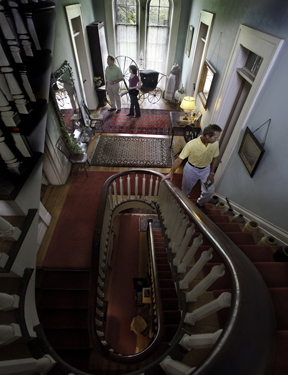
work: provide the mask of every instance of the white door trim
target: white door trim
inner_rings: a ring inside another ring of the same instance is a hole
[[[74,53],[79,79],[79,83],[81,90],[82,97],[90,110],[98,108],[98,100],[94,89],[93,80],[93,75],[88,45],[88,42],[84,31],[82,15],[81,8],[80,4],[71,5],[65,6],[68,22],[70,35]],[[77,19],[78,18],[80,22],[79,30],[74,30],[73,25],[73,20]],[[78,38],[76,43],[76,38]]]
[[[214,14],[203,10],[200,12],[200,16],[197,30],[196,41],[193,51],[191,62],[191,69],[189,75],[187,86],[187,95],[191,95],[197,98],[197,94],[198,86],[203,66],[204,62],[206,58],[210,39],[212,30],[212,26],[214,17]],[[202,39],[202,35],[200,34],[201,30],[201,24],[208,26],[206,37],[205,45],[202,53],[200,57],[197,52],[199,50],[199,43],[203,43]],[[194,90],[193,83],[196,83],[195,88],[195,93]]]
[[[221,125],[226,123],[227,117],[231,110],[229,97],[231,97],[231,93],[234,89],[233,84],[237,75],[237,68],[243,67],[243,47],[262,57],[263,59],[262,63],[239,117],[217,170],[215,177],[215,187],[224,174],[228,162],[236,145],[242,129],[246,126],[247,120],[251,112],[276,59],[285,40],[283,40],[240,24],[228,62],[213,112],[211,118],[211,123],[215,123]]]

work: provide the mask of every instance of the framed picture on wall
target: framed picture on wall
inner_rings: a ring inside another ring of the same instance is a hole
[[[188,58],[190,57],[190,53],[192,41],[194,29],[195,28],[191,25],[189,25],[188,30],[186,45],[186,54],[188,57]]]
[[[204,63],[201,75],[198,91],[198,95],[204,108],[207,109],[208,103],[210,96],[212,87],[215,79],[216,71],[208,61],[206,60]]]
[[[265,151],[263,147],[256,138],[249,128],[247,127],[244,134],[242,142],[240,146],[239,151],[238,153],[244,164],[251,178],[252,178],[256,170]]]

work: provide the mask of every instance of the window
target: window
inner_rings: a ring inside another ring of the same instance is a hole
[[[170,7],[169,0],[151,0],[149,4],[148,13],[147,41],[146,58],[146,64],[145,68],[155,70],[161,73],[165,73],[166,71],[167,56],[168,52],[169,36],[169,13]]]
[[[115,4],[116,6],[116,33],[117,47],[116,45],[117,56],[128,56],[135,60],[137,59],[137,5],[136,0],[116,0]]]

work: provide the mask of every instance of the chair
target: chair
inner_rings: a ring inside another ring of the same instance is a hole
[[[187,143],[193,139],[197,137],[197,135],[195,131],[195,129],[193,129],[191,125],[186,125],[184,129],[184,131],[183,135],[186,143]],[[182,150],[181,150],[176,154],[175,153],[174,158],[178,157]]]
[[[104,122],[103,119],[103,115],[99,113],[95,114],[91,114],[89,110],[84,101],[82,101],[82,105],[85,112],[91,122],[91,125],[90,125],[92,128],[92,123],[95,122],[100,122],[101,130],[103,131]],[[96,128],[96,123],[95,125],[95,130]]]
[[[73,165],[76,164],[79,166],[79,171],[82,165],[83,165],[86,175],[88,178],[88,174],[86,168],[87,157],[87,153],[83,152],[83,154],[74,154],[72,153],[62,137],[59,137],[59,138],[56,144],[56,148],[60,150],[65,156],[72,165],[71,167],[70,176],[71,176]]]

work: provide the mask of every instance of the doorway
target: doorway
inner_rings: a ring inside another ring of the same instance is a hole
[[[98,100],[94,89],[93,80],[93,74],[90,59],[88,58],[87,47],[86,49],[87,44],[84,35],[83,23],[81,9],[81,4],[76,4],[74,5],[65,6],[69,26],[69,30],[73,48],[74,55],[76,63],[79,80],[79,84],[82,98],[85,102],[90,110],[96,109],[98,106]]]
[[[197,94],[197,89],[202,69],[207,53],[210,37],[212,29],[212,25],[214,14],[205,11],[201,11],[200,16],[197,33],[196,42],[193,53],[192,64],[187,86],[187,95],[192,96],[196,98]]]
[[[241,131],[246,125],[249,116],[254,107],[255,103],[279,53],[284,40],[275,37],[240,24],[229,60],[230,61],[224,74],[222,83],[211,118],[210,123],[225,124],[225,130],[221,147],[222,154],[215,178],[215,187],[221,178],[224,173],[229,160],[237,144]],[[257,70],[253,74],[253,62],[251,65],[251,58],[256,64],[260,62]],[[242,83],[244,78],[248,83]]]

